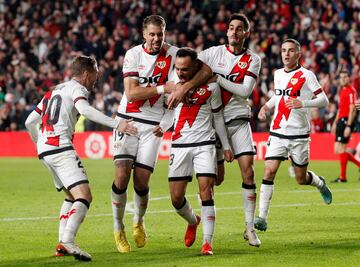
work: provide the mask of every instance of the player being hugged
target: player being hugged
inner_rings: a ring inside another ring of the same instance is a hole
[[[74,255],[76,259],[84,261],[91,261],[91,255],[80,249],[75,243],[75,238],[81,223],[84,219],[89,208],[92,198],[86,172],[73,146],[72,142],[75,125],[80,114],[93,121],[117,130],[124,134],[137,135],[137,129],[129,123],[129,120],[124,120],[120,122],[107,116],[90,106],[87,100],[89,93],[93,89],[98,76],[98,69],[96,60],[91,57],[79,56],[74,59],[71,67],[71,71],[73,76],[70,81],[57,85],[54,90],[48,92],[27,119],[25,124],[34,143],[36,143],[38,156],[47,168],[52,172],[55,185],[58,191],[64,190],[66,197],[61,207],[59,219],[59,242],[56,248],[55,256]],[[36,126],[40,122],[40,129]]]
[[[185,244],[188,248],[194,243],[196,236],[196,231],[201,219],[203,223],[203,239],[201,253],[203,255],[212,255],[212,239],[214,231],[215,221],[215,217],[214,194],[213,190],[215,183],[217,170],[215,141],[215,129],[220,137],[224,147],[225,160],[232,161],[233,157],[229,144],[223,118],[222,108],[219,88],[217,83],[213,83],[204,84],[191,92],[188,96],[187,103],[180,103],[173,112],[168,109],[159,126],[155,127],[154,134],[158,136],[162,135],[163,130],[168,129],[172,124],[175,118],[174,130],[172,136],[172,145],[170,155],[168,179],[172,204],[178,214],[188,222],[188,226],[185,235]],[[195,50],[188,48],[180,48],[177,53],[175,63],[175,68],[176,72],[175,79],[183,83],[191,79],[197,71],[197,54]],[[195,171],[199,186],[200,197],[202,202],[201,213],[201,218],[195,214],[189,202],[185,197],[187,184],[192,181],[193,170]],[[215,128],[213,126],[213,116]]]
[[[295,177],[299,185],[310,185],[316,187],[320,192],[323,199],[326,204],[332,203],[332,195],[325,182],[324,178],[316,174],[312,171],[307,171],[307,167],[309,162],[310,146],[309,147],[310,137],[309,108],[315,107],[320,108],[328,105],[328,100],[313,72],[306,69],[299,64],[299,60],[301,56],[301,50],[299,42],[293,39],[287,39],[282,43],[281,50],[281,55],[284,68],[275,71],[274,76],[275,93],[271,98],[261,109],[258,116],[260,120],[265,120],[268,112],[275,106],[274,117],[271,124],[269,137],[265,159],[265,171],[260,191],[259,216],[255,218],[255,228],[264,231],[267,229],[267,220],[270,203],[274,189],[274,180],[281,161],[288,159],[288,154],[294,166]]]

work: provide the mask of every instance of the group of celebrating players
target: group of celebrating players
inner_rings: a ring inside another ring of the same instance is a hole
[[[75,57],[72,66],[72,79],[56,86],[54,90],[48,92],[27,119],[26,124],[32,139],[36,143],[39,157],[48,169],[52,172],[56,189],[65,191],[66,197],[60,209],[59,242],[56,247],[56,256],[74,255],[77,260],[89,261],[93,257],[75,244],[75,236],[89,208],[92,198],[87,175],[72,145],[72,138],[76,121],[79,114],[114,129],[114,154],[115,176],[111,191],[111,197],[114,225],[114,234],[117,250],[122,253],[130,252],[131,248],[126,236],[124,221],[128,184],[132,173],[134,188],[134,204],[133,235],[136,246],[140,248],[146,246],[147,236],[144,221],[149,199],[149,181],[157,159],[158,151],[163,133],[173,127],[168,177],[171,202],[176,211],[188,224],[185,235],[185,246],[190,247],[194,243],[198,226],[201,221],[203,232],[201,255],[213,255],[213,238],[216,216],[214,200],[214,186],[222,184],[225,174],[224,161],[230,162],[236,159],[241,173],[245,224],[244,238],[252,246],[260,247],[261,243],[254,229],[266,231],[270,203],[274,189],[274,179],[281,162],[289,157],[294,165],[296,181],[302,185],[310,185],[317,188],[326,204],[332,203],[332,195],[325,182],[324,178],[308,170],[310,133],[308,109],[312,107],[325,107],[329,102],[314,73],[300,65],[301,50],[298,41],[291,39],[284,40],[281,47],[281,56],[284,67],[274,72],[275,93],[261,109],[258,116],[259,120],[265,120],[271,110],[275,108],[265,159],[265,170],[260,190],[259,215],[255,218],[256,200],[256,187],[254,177],[254,156],[256,152],[253,142],[250,124],[251,111],[247,99],[251,95],[260,71],[261,63],[260,57],[244,46],[250,34],[250,22],[244,14],[234,14],[230,17],[227,32],[228,44],[212,47],[199,53],[190,48],[178,48],[164,42],[166,22],[161,16],[153,15],[146,17],[143,22],[143,35],[145,42],[128,50],[125,56],[123,70],[125,92],[114,119],[106,116],[88,104],[88,96],[98,77],[98,68],[95,58],[84,56]],[[192,181],[193,170],[196,174],[201,202],[201,215],[196,214],[185,196],[187,184]]]

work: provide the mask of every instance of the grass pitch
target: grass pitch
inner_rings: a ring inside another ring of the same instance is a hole
[[[117,254],[113,238],[112,221],[110,201],[110,189],[113,178],[113,166],[111,160],[83,160],[90,182],[94,199],[87,217],[77,235],[77,243],[94,257],[91,263],[78,262],[71,257],[53,258],[54,248],[57,242],[58,212],[63,199],[63,193],[56,193],[49,171],[36,159],[15,159],[0,159],[0,266],[184,266],[359,266],[360,246],[360,226],[359,222],[360,192],[357,169],[350,163],[347,184],[332,184],[328,183],[333,193],[333,202],[330,206],[324,205],[318,191],[314,187],[297,185],[294,179],[289,177],[287,170],[289,163],[283,162],[275,181],[275,191],[268,221],[268,231],[258,233],[263,245],[259,248],[251,247],[243,239],[244,221],[241,191],[241,180],[237,164],[226,164],[226,175],[224,184],[216,188],[215,203],[217,208],[216,229],[214,239],[214,257],[200,257],[202,230],[199,226],[198,238],[191,248],[184,247],[183,240],[186,224],[173,210],[168,195],[167,172],[167,161],[159,161],[151,180],[151,198],[146,219],[146,226],[149,238],[146,246],[141,249],[136,248],[131,234],[132,216],[128,212],[125,219],[127,234],[133,250],[130,254]],[[338,162],[311,162],[310,169],[326,177],[328,182],[338,176]],[[198,213],[200,211],[196,196],[197,184],[195,179],[188,187],[188,198]],[[263,172],[263,161],[257,161],[255,171],[258,190],[260,186]],[[132,201],[133,191],[128,190],[129,201]]]

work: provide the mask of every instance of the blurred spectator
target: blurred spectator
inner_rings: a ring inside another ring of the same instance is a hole
[[[166,41],[178,46],[190,46],[199,51],[212,46],[225,43],[226,27],[226,19],[231,13],[242,12],[252,18],[252,32],[247,46],[262,57],[262,68],[257,88],[252,98],[254,114],[272,93],[272,74],[275,69],[280,68],[282,64],[278,56],[281,42],[288,37],[298,39],[302,45],[303,59],[302,64],[315,73],[333,105],[325,110],[320,110],[320,114],[325,122],[325,130],[329,130],[327,126],[337,99],[337,75],[344,67],[350,71],[352,84],[358,91],[360,87],[360,12],[359,1],[353,0],[316,1],[308,0],[301,1],[297,0],[291,1],[278,0],[272,1],[200,1],[178,0],[174,1],[162,0],[142,1],[120,0],[115,1],[107,0],[72,1],[66,0],[23,0],[21,1],[1,1],[0,18],[0,109],[1,115],[0,130],[23,129],[22,119],[25,114],[31,111],[46,91],[51,90],[54,85],[70,78],[68,67],[74,55],[83,54],[95,56],[99,63],[102,76],[99,80],[96,94],[93,97],[96,107],[102,108],[105,113],[109,114],[114,112],[123,93],[122,72],[123,56],[128,49],[142,40],[141,22],[144,17],[151,14],[163,15],[167,23],[167,32]],[[262,131],[268,125],[253,121],[254,130]],[[7,91],[14,95],[14,102],[4,104]],[[103,130],[103,128],[92,125],[89,129]],[[8,125],[8,115],[13,125]]]
[[[311,116],[310,124],[311,128],[311,133],[315,133],[324,132],[325,130],[323,119],[321,118],[320,113],[318,108],[311,108],[311,112],[310,110]]]

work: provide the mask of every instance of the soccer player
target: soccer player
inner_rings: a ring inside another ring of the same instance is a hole
[[[59,236],[59,242],[56,248],[56,256],[69,255],[74,255],[76,259],[84,261],[91,261],[91,255],[79,248],[75,243],[75,238],[81,223],[84,219],[92,201],[92,197],[86,172],[72,144],[74,129],[79,113],[89,119],[115,129],[120,132],[135,135],[137,134],[137,129],[125,120],[120,122],[106,116],[97,110],[90,106],[87,100],[89,93],[93,88],[98,75],[98,68],[95,58],[83,56],[79,56],[74,59],[71,68],[73,77],[70,81],[57,85],[53,91],[48,91],[36,108],[28,117],[25,124],[29,132],[32,139],[37,146],[38,155],[46,167],[52,172],[55,185],[58,191],[64,190],[66,197],[60,209]],[[40,129],[36,126],[40,122]]]
[[[255,218],[255,228],[264,231],[267,229],[267,220],[270,203],[274,189],[274,179],[281,162],[289,157],[294,165],[295,177],[299,185],[310,185],[316,187],[320,192],[323,199],[326,204],[332,203],[332,195],[325,182],[324,178],[316,174],[312,171],[307,171],[310,149],[309,145],[310,139],[309,107],[324,107],[328,104],[328,100],[313,72],[306,69],[299,64],[299,60],[301,56],[301,50],[299,42],[293,39],[286,39],[281,46],[281,56],[284,67],[275,71],[274,76],[275,93],[265,105],[261,109],[258,115],[259,120],[265,120],[268,112],[275,106],[275,112],[270,129],[270,136],[268,141],[265,159],[265,169],[262,184],[260,189],[259,216]]]
[[[251,94],[259,74],[261,62],[260,57],[245,47],[245,42],[250,34],[250,24],[248,18],[242,14],[233,14],[230,18],[227,32],[228,44],[212,47],[200,53],[198,58],[211,67],[214,73],[218,76],[217,81],[221,88],[221,94],[224,111],[225,122],[229,136],[231,148],[238,163],[242,178],[242,190],[245,220],[245,225],[244,238],[248,241],[249,245],[259,247],[261,243],[254,229],[254,218],[256,203],[256,187],[254,179],[254,156],[256,152],[253,142],[250,124],[251,110],[248,103],[248,98]],[[217,152],[218,158],[219,179],[221,180],[224,174],[224,162],[221,158],[222,152]]]
[[[170,155],[168,179],[172,204],[178,214],[188,222],[188,225],[185,236],[185,246],[191,247],[195,240],[197,227],[201,220],[203,223],[203,243],[201,251],[201,255],[212,255],[212,239],[214,231],[215,221],[215,209],[213,196],[214,194],[213,189],[216,179],[216,165],[215,128],[224,147],[224,156],[226,161],[231,161],[233,157],[228,140],[223,117],[220,89],[216,82],[204,84],[190,92],[186,103],[179,104],[173,113],[175,119],[174,130],[172,136],[172,145]],[[175,67],[176,74],[180,83],[184,83],[190,80],[194,76],[198,69],[197,54],[195,50],[188,48],[180,48],[176,54]],[[199,186],[200,197],[202,205],[201,210],[201,218],[195,214],[189,202],[185,197],[187,184],[192,181],[193,170],[195,171]],[[166,113],[159,126],[155,127],[154,134],[161,137],[163,130],[168,128],[174,120]],[[214,119],[215,130],[213,126],[213,119]]]
[[[164,113],[164,93],[169,93],[174,86],[166,84],[170,70],[173,68],[177,48],[164,42],[165,32],[165,21],[161,16],[152,15],[145,18],[143,22],[143,35],[145,43],[128,50],[125,56],[123,69],[125,93],[120,103],[117,114],[119,119],[132,119],[139,132],[138,136],[131,136],[120,133],[114,132],[114,152],[115,178],[112,186],[111,195],[114,224],[114,236],[118,251],[122,253],[130,252],[131,248],[126,236],[123,219],[127,200],[127,189],[133,167],[134,200],[133,237],[138,248],[144,247],[147,241],[147,237],[144,224],[144,216],[147,208],[149,196],[149,180],[156,161],[161,140],[152,133],[154,126],[158,125]],[[192,80],[182,85],[187,88],[194,88],[207,80],[213,73],[208,66],[199,63],[199,70]]]
[[[354,127],[354,122],[356,114],[355,102],[357,98],[357,93],[354,87],[350,83],[350,79],[349,74],[347,70],[342,70],[339,75],[340,75],[340,86],[342,87],[339,96],[338,111],[332,126],[331,132],[336,135],[334,149],[335,154],[339,155],[340,161],[340,176],[331,182],[338,183],[342,183],[347,182],[346,171],[347,163],[349,160],[357,165],[360,170],[360,162],[350,153],[346,151],[346,146],[350,139],[351,133]]]

